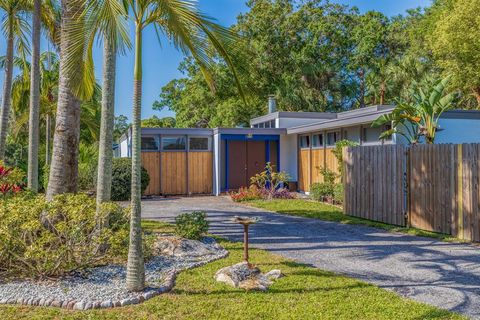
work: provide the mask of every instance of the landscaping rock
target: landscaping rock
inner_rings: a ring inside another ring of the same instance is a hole
[[[224,257],[229,253],[211,238],[205,238],[200,241],[187,240],[172,236],[161,236],[156,248],[156,254],[145,265],[145,272],[146,288],[143,292],[137,293],[128,291],[125,284],[126,272],[126,267],[122,265],[108,265],[89,269],[66,276],[55,281],[36,281],[30,280],[0,283],[0,303],[7,304],[17,304],[59,307],[69,309],[81,310],[103,308],[119,307],[124,305],[137,304],[154,297],[159,294],[169,291],[174,286],[177,272],[199,266]]]
[[[156,242],[154,246],[154,253],[159,255],[179,257],[189,256],[190,257],[204,257],[218,254],[219,251],[225,250],[214,241],[208,241],[213,239],[206,238],[204,241],[201,241],[186,239],[177,236],[169,235],[159,235]]]
[[[223,282],[233,287],[247,290],[255,290],[266,291],[273,282],[274,279],[278,279],[281,275],[280,270],[273,270],[266,274],[262,274],[259,268],[250,265],[246,262],[242,262],[237,264],[220,269],[215,275],[215,279],[220,282]]]

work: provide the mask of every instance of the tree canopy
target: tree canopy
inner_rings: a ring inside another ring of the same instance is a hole
[[[452,75],[451,90],[456,91],[462,96],[460,108],[477,108],[480,104],[480,71],[479,42],[475,38],[480,32],[480,19],[476,11],[480,4],[480,0],[436,0],[430,8],[409,10],[405,15],[388,17],[379,12],[371,11],[361,14],[357,8],[320,0],[248,0],[249,11],[238,16],[237,22],[232,28],[244,37],[244,41],[237,44],[234,58],[241,67],[238,75],[246,90],[247,105],[239,96],[232,76],[222,59],[215,57],[218,62],[214,68],[215,90],[211,90],[203,78],[198,64],[188,57],[178,66],[184,77],[172,80],[162,88],[158,101],[152,107],[158,110],[169,108],[176,113],[177,127],[207,127],[247,125],[250,118],[266,113],[268,95],[273,94],[278,98],[278,109],[286,111],[336,111],[362,107],[373,104],[390,104],[411,99],[411,88],[422,83],[431,84],[433,77]]]

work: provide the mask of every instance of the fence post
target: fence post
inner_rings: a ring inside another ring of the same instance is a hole
[[[406,157],[405,172],[406,181],[405,182],[405,188],[406,208],[405,217],[406,225],[409,229],[411,226],[411,191],[412,193],[411,186],[411,172],[412,168],[411,161],[411,157],[412,147],[408,146],[407,145],[405,153]]]
[[[457,236],[460,240],[464,238],[464,233],[463,210],[463,148],[462,144],[458,144],[457,150],[458,154],[457,181],[458,194],[457,201],[458,212],[457,229]]]

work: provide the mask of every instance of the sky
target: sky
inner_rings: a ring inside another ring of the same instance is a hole
[[[152,109],[153,102],[158,99],[161,88],[173,79],[181,77],[178,67],[183,58],[183,54],[177,51],[163,38],[160,45],[154,30],[147,28],[144,33],[143,64],[143,83],[142,118],[147,118],[153,115],[160,117],[171,116],[175,114],[167,110],[160,112]],[[131,110],[133,90],[133,50],[117,58],[116,95],[115,114],[131,117]],[[428,6],[432,0],[331,0],[335,2],[358,7],[361,12],[376,10],[390,16],[404,13],[407,9]],[[223,25],[229,26],[235,23],[238,15],[248,10],[244,0],[199,0],[200,9]],[[100,83],[102,78],[102,50],[100,42],[95,49],[94,55],[96,78]],[[2,33],[0,39],[0,55],[4,55],[6,43]],[[42,41],[42,51],[46,51],[48,47],[46,41]],[[2,89],[4,76],[2,71],[0,83]],[[133,27],[130,31],[133,40]]]

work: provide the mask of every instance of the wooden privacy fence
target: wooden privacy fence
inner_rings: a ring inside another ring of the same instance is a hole
[[[403,190],[404,186],[404,176],[406,160],[406,147],[398,145],[390,145],[388,146],[377,146],[346,148],[343,155],[344,165],[344,184],[345,188],[344,209],[346,214],[372,220],[384,222],[390,224],[405,226],[405,221],[406,203]]]
[[[459,238],[474,241],[480,241],[480,144],[469,144],[457,145],[445,144],[443,145],[419,145],[408,147],[399,145],[345,148],[344,153],[345,214],[402,226],[410,226],[425,230],[450,234]]]

